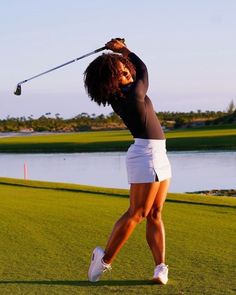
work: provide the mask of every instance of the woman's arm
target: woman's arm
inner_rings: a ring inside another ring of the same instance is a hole
[[[122,41],[116,39],[112,39],[112,40],[107,43],[106,42],[106,47],[114,52],[122,54],[123,56],[127,58],[132,62],[135,67],[136,72],[136,76],[135,81],[132,86],[132,90],[134,98],[135,99],[140,100],[144,100],[145,97],[148,89],[148,73],[146,65],[143,62],[137,55],[130,51]]]
[[[128,56],[129,60],[132,62],[135,67],[136,71],[136,78],[134,84],[132,88],[134,93],[134,96],[139,100],[144,100],[145,97],[147,92],[149,83],[148,82],[148,73],[146,65],[143,62],[135,53],[131,52],[130,53]]]
[[[112,50],[113,52],[120,53],[125,57],[129,57],[128,56],[130,52],[130,50],[126,47],[125,43],[120,40],[116,39],[112,39],[112,40],[108,42],[105,44],[106,48]]]

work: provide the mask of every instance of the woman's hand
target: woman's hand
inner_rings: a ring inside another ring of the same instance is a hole
[[[111,39],[111,41],[110,41],[105,44],[106,48],[113,51],[113,52],[120,53],[125,56],[129,56],[127,55],[131,52],[130,51],[122,41],[117,39]]]

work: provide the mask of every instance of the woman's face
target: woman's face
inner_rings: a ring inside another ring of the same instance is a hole
[[[129,70],[123,63],[119,62],[118,63],[118,69],[120,73],[119,78],[119,83],[122,85],[126,85],[132,83],[134,81],[132,76]]]

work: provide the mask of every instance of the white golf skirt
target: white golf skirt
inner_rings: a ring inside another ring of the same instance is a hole
[[[135,142],[128,148],[126,159],[126,163],[128,178],[128,183],[149,183],[157,181],[159,182],[167,179],[171,178],[171,168],[166,152],[166,140],[152,139],[145,139],[135,138]]]

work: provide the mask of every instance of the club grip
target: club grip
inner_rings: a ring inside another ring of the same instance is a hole
[[[120,41],[125,45],[127,45],[125,43],[125,39],[123,38],[116,38],[114,39]]]

